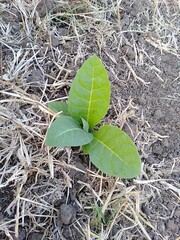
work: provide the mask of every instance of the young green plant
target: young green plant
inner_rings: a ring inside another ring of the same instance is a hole
[[[49,146],[60,147],[77,146],[81,146],[85,154],[89,154],[90,159],[95,166],[103,172],[111,176],[123,178],[132,178],[140,174],[141,164],[139,155],[135,145],[129,136],[124,132],[115,126],[105,125],[100,127],[98,131],[93,129],[105,116],[109,108],[110,100],[110,84],[107,73],[104,66],[101,61],[97,56],[93,55],[87,59],[77,73],[73,81],[70,89],[68,103],[62,102],[52,102],[48,104],[48,107],[55,112],[61,112],[60,116],[52,123],[48,129],[46,137],[46,144]]]

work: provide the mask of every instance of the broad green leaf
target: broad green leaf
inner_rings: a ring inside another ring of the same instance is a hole
[[[83,146],[84,152],[90,154],[90,159],[96,167],[97,167],[103,172],[109,175],[124,178],[132,178],[140,174],[141,164],[140,158],[137,150],[135,145],[129,136],[125,132],[121,131],[118,127],[112,126],[102,126],[99,130],[94,132],[94,138],[92,142],[87,145]]]
[[[89,132],[89,125],[87,121],[82,118],[81,118],[83,130],[86,130],[84,131]]]
[[[88,58],[84,63],[77,73],[72,83],[69,95],[68,106],[68,110],[71,115],[75,119],[80,122],[82,117],[84,119],[88,122],[91,129],[97,124],[98,124],[105,115],[109,107],[110,97],[110,84],[107,73],[101,61],[98,57],[94,55]]]
[[[46,140],[46,144],[49,146],[59,147],[72,146],[80,146],[91,142],[94,136],[90,133],[88,133],[81,128],[79,123],[76,121],[71,117],[62,115],[53,122],[50,126],[47,133]]]
[[[68,104],[64,102],[56,101],[48,103],[48,107],[55,112],[61,112],[62,110],[63,115],[68,116],[70,115],[68,111]]]

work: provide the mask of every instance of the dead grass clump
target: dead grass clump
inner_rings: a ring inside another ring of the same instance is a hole
[[[51,156],[47,149],[43,144],[46,129],[48,124],[48,117],[46,117],[48,111],[45,106],[23,91],[23,89],[19,89],[13,83],[9,84],[2,80],[1,81],[4,90],[1,89],[1,103],[0,110],[1,124],[0,128],[1,144],[0,150],[1,166],[1,179],[0,186],[3,192],[3,188],[12,188],[11,197],[12,201],[3,211],[4,217],[2,220],[0,225],[1,231],[8,229],[12,234],[14,231],[11,226],[15,224],[15,235],[18,236],[19,225],[25,226],[28,218],[30,226],[34,229],[40,224],[42,229],[48,228],[54,217],[54,211],[57,212],[53,205],[62,198],[65,184],[61,170],[54,180],[53,178],[52,180],[54,168],[51,167],[52,163]],[[43,218],[47,219],[41,224],[41,219]],[[4,196],[5,199],[9,197],[8,196]],[[54,166],[59,170],[58,166]]]

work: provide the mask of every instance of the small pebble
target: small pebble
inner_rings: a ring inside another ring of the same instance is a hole
[[[76,209],[70,204],[62,204],[60,208],[60,217],[59,215],[61,223],[67,225],[69,224],[75,219],[76,215]]]
[[[45,0],[40,0],[36,8],[36,9],[38,12],[40,17],[45,17],[47,13],[48,12],[52,10],[54,6],[54,0],[53,1]]]
[[[153,155],[152,157],[151,155],[147,157],[146,162],[149,164],[153,164],[157,162],[157,160]]]
[[[173,231],[175,233],[176,232],[178,227],[174,222],[174,220],[170,219],[169,218],[167,225],[167,227],[169,231]]]
[[[52,46],[56,48],[58,45],[59,47],[60,41],[61,40],[57,39],[59,38],[53,35],[51,37],[51,42]]]
[[[172,211],[174,208],[173,204],[169,203],[168,202],[167,206],[170,211]]]
[[[156,110],[154,114],[155,118],[159,120],[163,117],[162,111],[159,109],[160,110]]]
[[[123,53],[127,55],[128,59],[133,60],[135,59],[135,54],[133,50],[130,46],[126,45],[124,46],[123,46],[121,50],[122,50]]]
[[[161,155],[163,151],[163,149],[160,145],[156,144],[154,144],[152,150],[154,154]]]
[[[169,146],[169,143],[167,138],[165,138],[162,142],[162,146],[167,147]]]
[[[157,226],[158,230],[162,233],[163,233],[165,229],[165,225],[163,221],[159,220],[161,221],[158,221]]]
[[[141,97],[140,96],[137,100],[140,105],[144,106],[146,103],[146,102],[145,98]]]

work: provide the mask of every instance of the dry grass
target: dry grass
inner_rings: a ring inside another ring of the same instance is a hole
[[[134,63],[128,61],[124,55],[122,58],[125,64],[125,73],[129,80],[131,75],[138,85],[145,87],[148,82],[135,71],[140,66],[146,66],[146,58],[151,62],[150,69],[154,65],[150,55],[143,46],[138,46],[134,40],[133,44],[129,42],[126,34],[142,33],[145,38],[146,42],[162,52],[167,52],[179,57],[178,48],[178,12],[174,10],[177,6],[177,2],[159,1],[149,1],[148,5],[150,9],[137,16],[137,21],[141,19],[143,14],[148,18],[151,12],[151,18],[148,25],[139,25],[133,20],[127,29],[122,32],[122,1],[93,1],[89,0],[81,1],[57,1],[58,11],[47,13],[41,18],[38,9],[38,1],[19,1],[8,2],[4,1],[0,3],[0,120],[0,203],[3,210],[3,217],[0,221],[0,232],[8,239],[16,239],[24,226],[28,232],[43,232],[44,239],[63,239],[58,217],[59,210],[54,204],[65,197],[68,202],[69,196],[64,194],[75,184],[69,175],[70,170],[83,173],[88,178],[88,182],[79,180],[80,189],[78,195],[77,204],[81,210],[76,220],[72,224],[82,238],[87,240],[96,239],[100,240],[111,239],[136,239],[140,236],[144,239],[152,239],[148,232],[155,231],[161,239],[165,239],[158,231],[155,225],[141,209],[141,206],[169,188],[175,199],[179,199],[179,187],[176,181],[162,178],[162,171],[172,172],[176,171],[179,159],[175,158],[173,166],[167,166],[165,162],[149,166],[143,163],[141,176],[131,181],[116,179],[103,175],[90,164],[86,171],[75,166],[71,149],[49,148],[45,146],[44,141],[47,128],[56,115],[47,107],[46,103],[55,99],[66,100],[68,89],[74,73],[88,55],[95,52],[104,58],[112,81],[120,79],[114,69],[117,64],[117,59],[110,49],[114,48],[118,54],[124,41],[134,49],[135,55]],[[132,99],[126,101],[118,98],[118,101],[112,101],[112,108],[115,113],[115,118],[104,120],[114,123],[120,127],[127,126],[130,134],[136,143],[143,159],[147,157],[151,152],[149,148],[157,139],[161,141],[168,136],[163,136],[153,131],[144,116],[143,111],[136,106]],[[130,121],[133,117],[136,121],[136,127],[132,128]],[[155,71],[162,82],[160,70],[156,67]],[[53,39],[58,39],[61,45],[56,46]],[[62,28],[68,29],[67,34],[62,34]],[[128,83],[121,81],[124,85]]]

